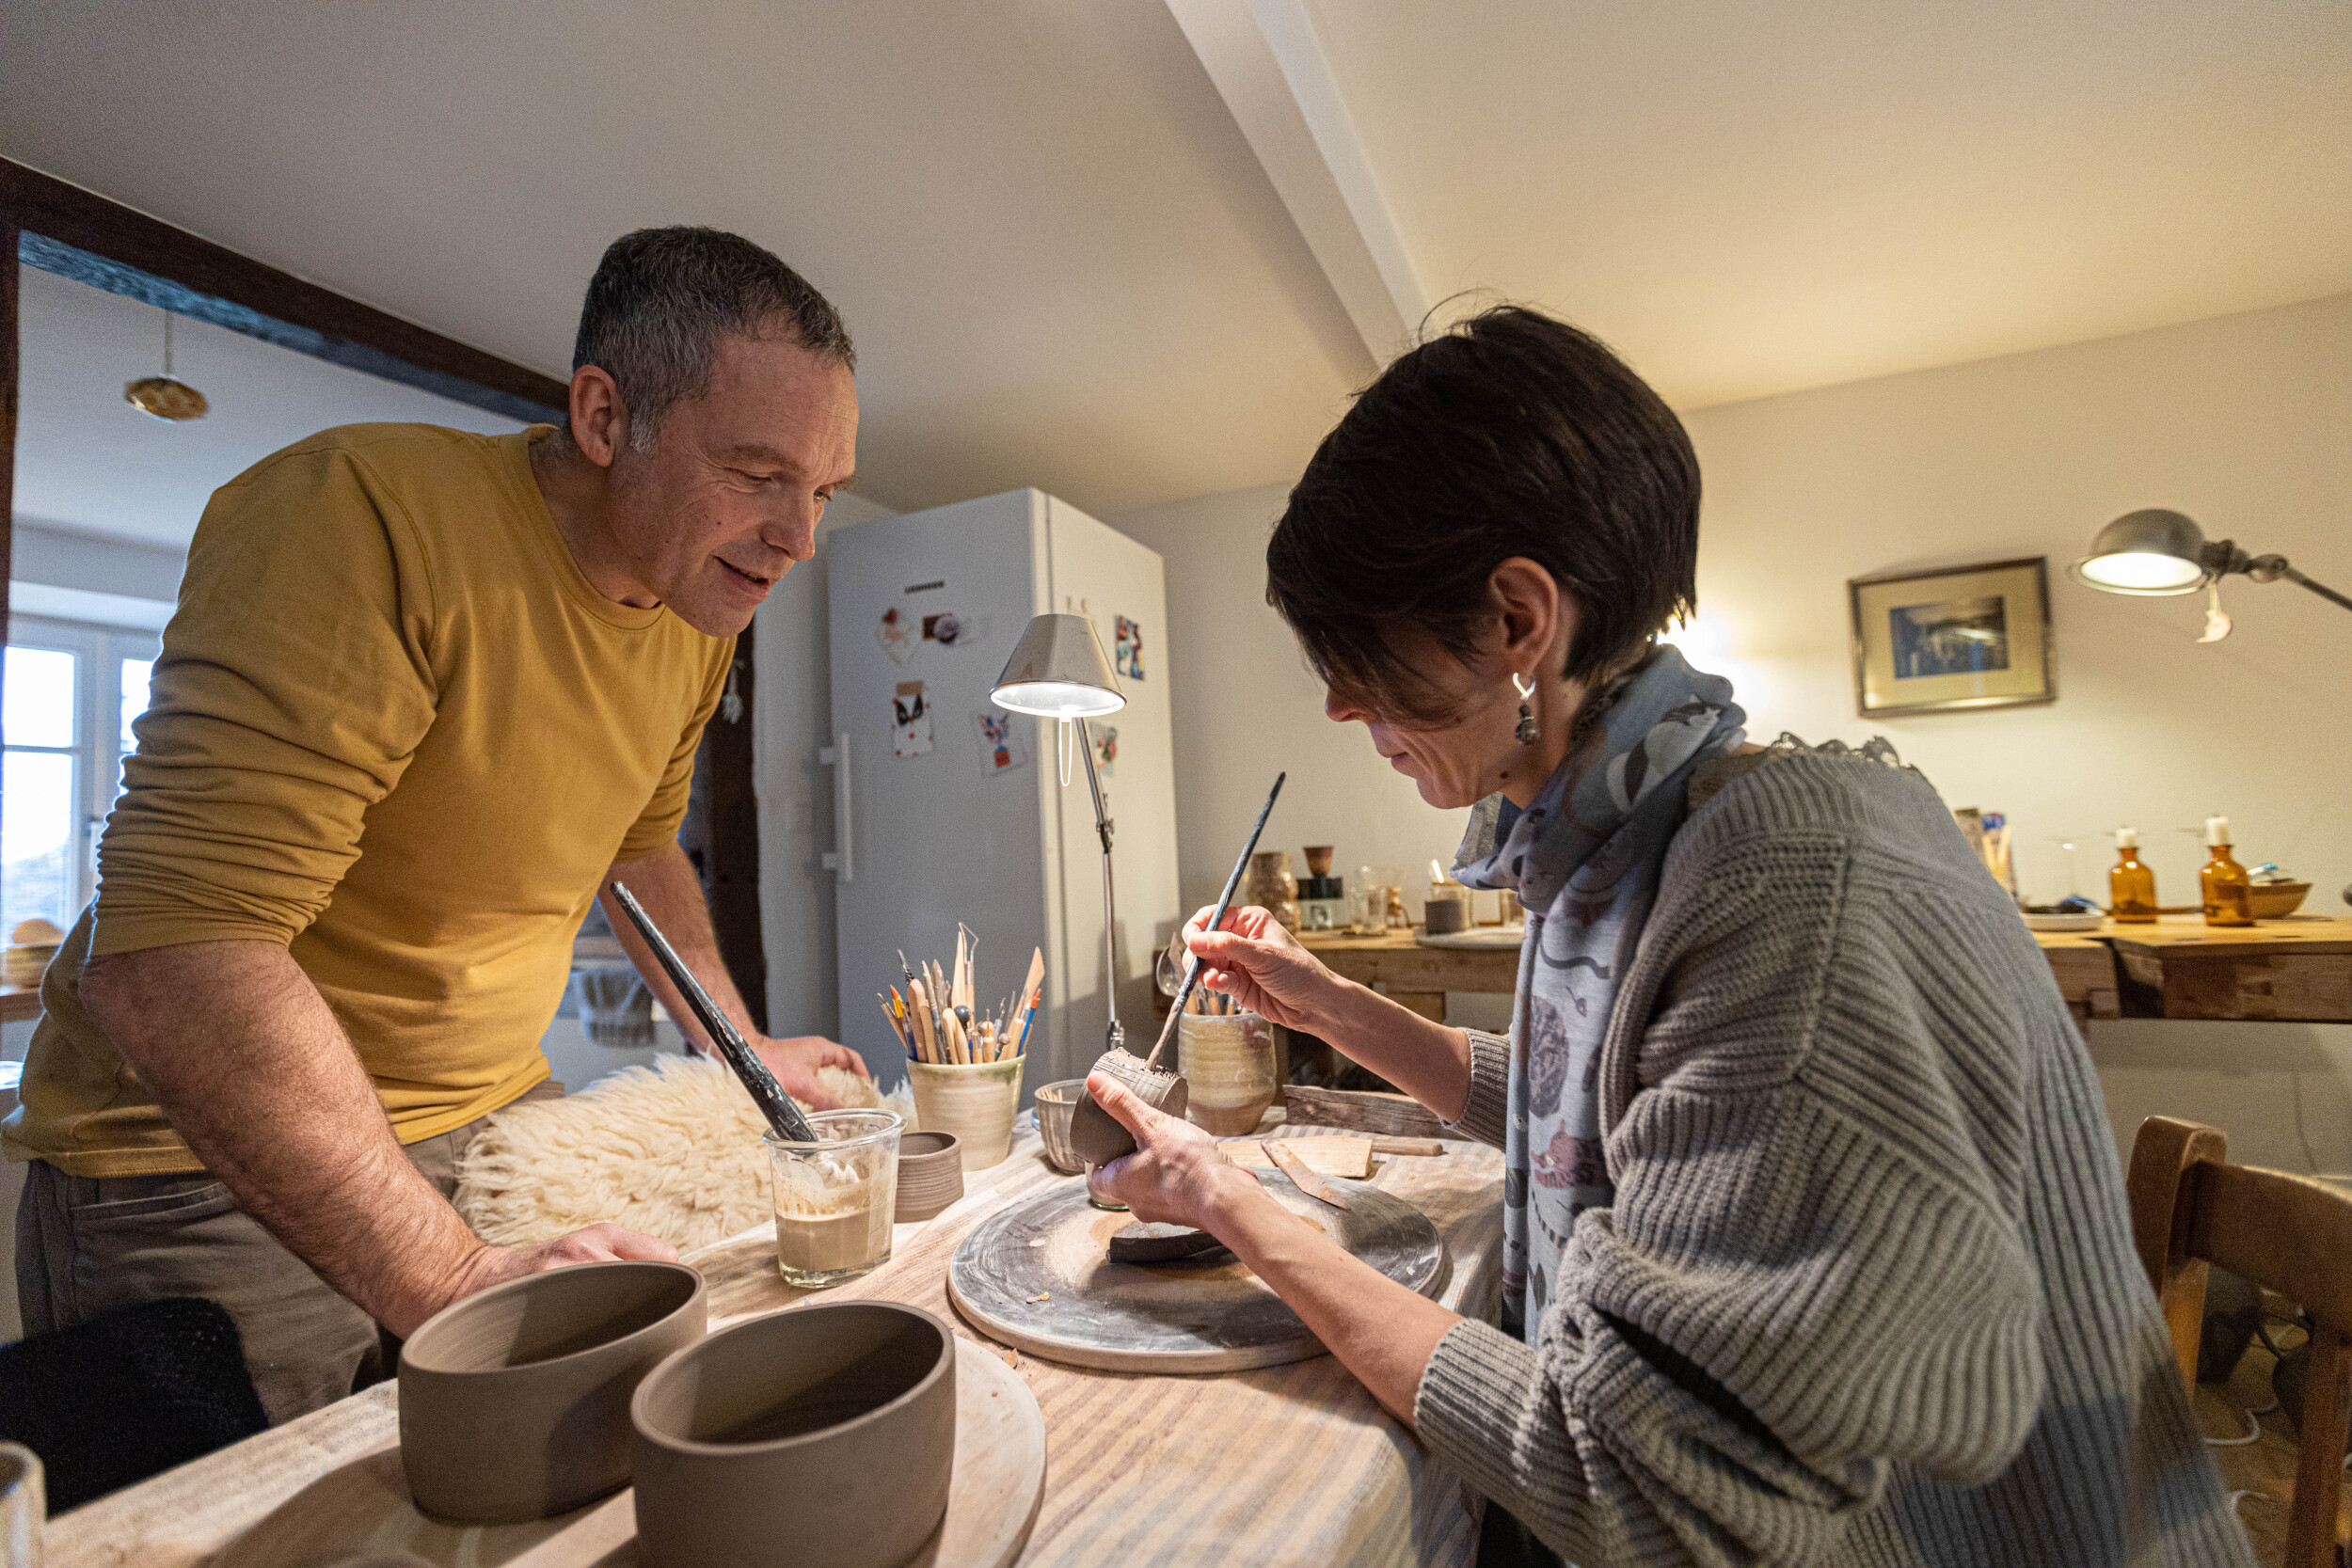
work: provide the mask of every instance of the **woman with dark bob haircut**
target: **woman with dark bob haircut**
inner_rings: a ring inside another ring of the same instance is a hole
[[[1475,806],[1456,873],[1472,886],[1516,889],[1529,914],[1509,1037],[1442,1026],[1328,972],[1258,908],[1184,931],[1214,988],[1279,1023],[1317,1035],[1505,1157],[1502,1324],[1458,1318],[1299,1226],[1200,1130],[1154,1113],[1099,1074],[1089,1086],[1140,1146],[1091,1180],[1142,1219],[1200,1226],[1225,1241],[1423,1443],[1491,1501],[1481,1561],[1570,1560],[1581,1564],[2217,1565],[2252,1560],[2193,1423],[2154,1299],[2134,1253],[2117,1155],[2086,1052],[2042,956],[1931,785],[1883,747],[1749,746],[1730,688],[1653,637],[1692,604],[1700,480],[1676,416],[1597,340],[1531,309],[1495,309],[1406,353],[1368,388],[1314,455],[1268,546],[1268,594],[1327,684],[1329,718],[1357,721],[1433,807]]]

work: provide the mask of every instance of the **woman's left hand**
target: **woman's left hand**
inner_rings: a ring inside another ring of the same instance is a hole
[[[1096,1196],[1124,1204],[1140,1222],[1175,1224],[1214,1230],[1212,1218],[1234,1178],[1256,1185],[1244,1170],[1225,1159],[1214,1137],[1190,1122],[1152,1109],[1112,1078],[1097,1073],[1089,1077],[1086,1086],[1095,1101],[1136,1137],[1136,1150],[1089,1175],[1089,1191]]]

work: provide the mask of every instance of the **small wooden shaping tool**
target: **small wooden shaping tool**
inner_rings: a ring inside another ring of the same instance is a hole
[[[1295,1152],[1279,1140],[1268,1139],[1262,1144],[1267,1154],[1302,1193],[1342,1210],[1349,1209],[1346,1199],[1336,1192]]]

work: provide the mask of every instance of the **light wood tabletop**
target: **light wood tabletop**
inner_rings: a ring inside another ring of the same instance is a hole
[[[1470,1564],[1477,1536],[1463,1487],[1330,1356],[1236,1373],[1184,1377],[1082,1370],[1004,1350],[972,1330],[946,1301],[946,1266],[967,1230],[1010,1204],[1077,1180],[1051,1169],[1030,1131],[1000,1166],[968,1175],[965,1198],[927,1224],[897,1227],[893,1259],[872,1275],[814,1299],[888,1299],[926,1307],[964,1338],[1009,1359],[1043,1411],[1048,1456],[1045,1497],[1020,1563],[1037,1568],[1124,1564]],[[515,1568],[623,1568],[637,1561],[632,1539],[615,1544],[615,1501],[537,1525],[466,1530],[418,1526],[398,1472],[396,1385],[386,1384],[50,1521],[46,1543],[50,1568],[170,1568],[239,1560],[233,1544],[284,1532],[293,1510],[341,1508],[382,1532],[385,1506],[409,1513],[405,1548],[443,1565],[509,1563]],[[1448,1143],[1444,1156],[1383,1158],[1371,1180],[1426,1212],[1447,1245],[1450,1272],[1438,1298],[1457,1310],[1482,1312],[1498,1286],[1501,1245],[1501,1153],[1479,1145]],[[777,1275],[771,1224],[689,1257],[708,1281],[711,1328],[810,1300]]]

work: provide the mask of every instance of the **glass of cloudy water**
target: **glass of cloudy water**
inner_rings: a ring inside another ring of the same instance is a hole
[[[779,1272],[787,1284],[805,1289],[824,1289],[863,1276],[890,1259],[901,1117],[886,1110],[843,1110],[809,1114],[818,1142],[792,1142],[771,1132],[762,1135],[771,1159]]]
[[[42,1561],[42,1532],[46,1513],[42,1465],[32,1450],[15,1442],[0,1442],[0,1564],[7,1568],[40,1568]]]

